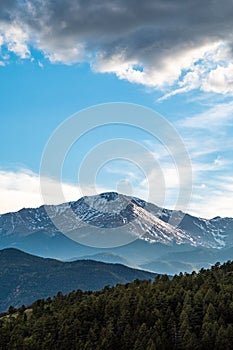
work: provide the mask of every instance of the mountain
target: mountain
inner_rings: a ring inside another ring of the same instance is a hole
[[[64,350],[68,349],[137,350],[151,350],[155,349],[174,350],[180,349],[219,350],[231,350],[233,335],[233,262],[229,262],[223,265],[216,264],[209,270],[202,269],[199,273],[186,274],[175,276],[172,280],[163,275],[159,276],[153,281],[146,280],[142,281],[136,280],[131,283],[108,288],[95,292],[74,291],[67,295],[58,294],[53,298],[35,301],[29,308],[21,308],[17,310],[10,308],[9,313],[0,315],[0,349],[31,349],[36,350],[45,349]]]
[[[1,239],[10,242],[14,239],[26,237],[36,232],[46,232],[47,236],[53,237],[60,230],[55,227],[54,222],[59,223],[59,227],[71,234],[76,231],[92,230],[101,232],[105,229],[111,228],[124,229],[125,226],[132,236],[145,240],[151,243],[158,243],[169,244],[173,243],[216,248],[221,248],[228,245],[233,245],[233,218],[225,218],[217,217],[209,220],[195,217],[181,212],[164,209],[135,197],[131,197],[113,192],[107,192],[95,196],[83,197],[77,201],[51,206],[44,206],[34,209],[22,209],[16,212],[0,215],[0,233]],[[173,222],[179,221],[178,228],[168,222],[173,217]]]
[[[233,218],[226,218],[216,217],[209,220],[192,216],[179,211],[174,211],[162,208],[135,197],[131,197],[113,192],[108,192],[93,196],[84,197],[79,200],[58,205],[42,206],[35,209],[22,209],[16,212],[0,215],[0,248],[14,247],[36,255],[66,260],[74,258],[86,257],[105,261],[107,256],[113,255],[123,259],[124,263],[130,266],[141,266],[160,273],[165,272],[170,273],[170,266],[176,267],[173,271],[177,272],[180,267],[182,271],[190,271],[201,266],[207,267],[215,261],[222,261],[221,255],[229,255],[224,251],[233,246]],[[191,254],[197,256],[198,248],[207,249],[208,261],[198,261],[194,264],[191,260]],[[190,257],[189,261],[184,261],[181,254],[188,251]],[[170,253],[180,253],[176,257]],[[171,262],[171,255],[175,258]],[[213,255],[216,260],[212,260]]]
[[[133,265],[129,260],[127,260],[124,258],[118,255],[106,252],[102,252],[100,253],[95,253],[97,254],[83,256],[69,259],[68,261],[85,260],[89,260],[100,261],[108,263],[116,263],[123,264],[128,266]],[[133,267],[135,266],[131,266]]]
[[[95,290],[103,288],[106,285],[115,285],[118,283],[126,283],[138,279],[154,279],[155,274],[141,270],[136,270],[125,266],[121,264],[110,264],[88,260],[83,260],[71,262],[63,262],[52,259],[46,259],[28,254],[16,249],[10,248],[8,249],[0,250],[0,311],[6,311],[10,305],[19,306],[23,304],[28,305],[33,301],[40,298],[44,298],[55,295],[59,291],[66,293],[76,289],[89,290]]]
[[[84,197],[75,202],[71,202],[55,206],[44,206],[34,209],[23,209],[17,212],[4,214],[0,216],[0,235],[3,240],[21,239],[33,233],[42,231],[53,237],[57,231],[66,232],[66,235],[75,240],[75,234],[80,240],[84,236],[89,244],[95,246],[96,240],[100,240],[100,236],[106,238],[112,233],[110,244],[118,246],[119,241],[118,237],[125,236],[124,241],[128,242],[138,238],[144,239],[149,242],[158,242],[168,244],[175,242],[179,244],[186,243],[193,245],[198,243],[188,233],[171,225],[163,219],[155,215],[161,212],[160,208],[152,204],[148,204],[140,199],[123,195],[113,192],[107,192],[96,196]]]

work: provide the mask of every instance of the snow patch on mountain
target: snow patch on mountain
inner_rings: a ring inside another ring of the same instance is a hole
[[[159,242],[165,244],[188,244],[194,246],[221,248],[228,246],[233,246],[233,218],[226,218],[216,217],[210,220],[195,217],[181,212],[162,208],[135,197],[131,197],[120,194],[116,192],[109,192],[96,195],[83,197],[78,200],[58,205],[48,205],[33,209],[22,209],[17,212],[4,214],[0,215],[0,236],[5,237],[14,235],[23,237],[34,233],[41,230],[51,235],[63,229],[67,232],[92,227],[105,230],[109,228],[120,228],[127,231],[134,236],[151,243]],[[54,223],[59,223],[59,229],[58,229]],[[177,220],[178,226],[174,224]]]

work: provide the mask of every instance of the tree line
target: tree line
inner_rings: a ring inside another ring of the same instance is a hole
[[[136,280],[131,283],[111,287],[106,286],[103,290],[95,292],[83,292],[79,290],[64,295],[60,292],[53,298],[35,301],[29,308],[22,307],[18,309],[10,307],[8,313],[0,315],[0,349],[48,350],[46,349],[61,350],[73,349],[82,350],[171,350],[175,349],[206,350],[232,350],[233,338],[233,262],[229,262],[222,265],[218,263],[208,270],[203,269],[196,273],[175,275],[171,280],[167,275],[158,275],[154,281],[147,280],[143,281]]]

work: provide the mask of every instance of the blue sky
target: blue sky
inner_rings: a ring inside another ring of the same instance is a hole
[[[0,80],[1,129],[0,166],[0,213],[17,210],[22,207],[39,206],[42,202],[39,185],[40,162],[46,144],[54,130],[71,115],[91,106],[111,102],[127,102],[139,104],[158,112],[176,129],[183,141],[191,160],[193,177],[192,195],[186,211],[202,217],[233,216],[232,198],[233,190],[232,150],[233,146],[232,136],[233,90],[232,85],[233,61],[230,50],[231,38],[227,27],[222,29],[225,36],[224,41],[219,28],[215,26],[217,19],[200,22],[200,26],[207,28],[205,33],[200,33],[194,25],[190,28],[186,38],[182,32],[177,32],[176,40],[172,40],[172,31],[165,16],[164,21],[148,31],[140,16],[135,12],[135,22],[128,22],[123,8],[129,6],[122,3],[100,1],[102,12],[106,11],[113,20],[98,22],[81,23],[78,14],[73,18],[68,10],[72,0],[66,2],[66,11],[62,11],[62,4],[55,1],[49,5],[58,4],[47,25],[46,5],[35,15],[36,1],[12,2],[16,15],[15,19],[0,18]],[[109,127],[95,130],[76,142],[65,159],[62,179],[66,200],[74,200],[80,196],[77,174],[83,159],[102,142],[119,137],[135,141],[146,147],[160,167],[165,183],[166,199],[163,205],[174,208],[180,185],[176,165],[163,145],[145,132],[123,126]],[[145,175],[136,163],[120,159],[114,159],[102,167],[96,175],[96,186],[98,191],[118,189],[146,199],[148,192]],[[190,8],[186,7],[182,16],[175,19],[183,28],[190,15]],[[43,30],[37,27],[32,18],[29,24],[28,17],[32,13],[43,22]],[[91,3],[84,8],[80,5],[83,18],[93,11]],[[125,32],[120,36],[117,23],[122,23]],[[11,9],[9,4],[2,2],[7,14]],[[168,18],[171,10],[168,3],[165,8]],[[63,31],[58,32],[57,19],[58,17]],[[152,179],[157,177],[156,169],[149,175]],[[150,18],[148,9],[143,9],[146,18]],[[192,16],[201,16],[198,8]],[[27,3],[22,16],[22,7]],[[111,29],[106,35],[106,27]],[[95,16],[98,20],[98,8]],[[97,29],[99,36],[95,37]],[[156,15],[152,23],[156,22]]]

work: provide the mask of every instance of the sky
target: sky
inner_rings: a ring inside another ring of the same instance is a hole
[[[162,116],[179,135],[189,156],[192,173],[192,194],[185,207],[178,208],[200,217],[233,216],[232,196],[233,192],[232,136],[233,132],[233,35],[232,27],[233,13],[232,1],[193,1],[149,0],[142,2],[137,1],[25,0],[2,0],[0,4],[0,148],[0,214],[26,207],[37,207],[43,203],[40,185],[41,162],[47,144],[56,129],[63,125],[70,116],[92,106],[114,102],[138,104],[150,109]],[[144,130],[124,125],[108,125],[101,128],[95,128],[71,145],[63,162],[62,175],[62,187],[66,201],[75,200],[84,194],[93,194],[93,184],[85,183],[80,186],[78,175],[84,161],[97,150],[99,145],[110,140],[128,140],[147,150],[148,158],[139,152],[132,152],[127,148],[119,156],[110,147],[110,161],[99,164],[99,168],[94,175],[96,192],[116,190],[148,200],[148,181],[151,186],[156,204],[175,209],[179,192],[186,183],[181,183],[176,158],[171,158],[171,151],[155,137],[160,131],[150,135]],[[49,186],[55,186],[57,180],[48,174],[46,180]],[[80,113],[80,127],[86,123]]]

